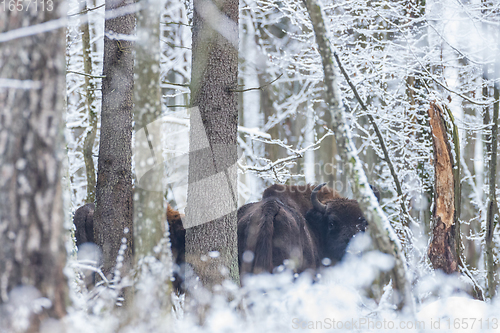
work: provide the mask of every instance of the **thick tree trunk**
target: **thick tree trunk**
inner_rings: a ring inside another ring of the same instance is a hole
[[[455,205],[456,198],[455,191],[454,168],[454,161],[450,145],[448,141],[443,111],[436,103],[432,102],[429,109],[430,125],[431,126],[434,151],[435,185],[434,196],[433,224],[432,233],[432,240],[428,250],[428,255],[432,264],[435,269],[440,269],[449,274],[458,271],[457,241],[455,233],[459,232],[458,225],[458,218]]]
[[[191,263],[202,281],[208,289],[228,278],[239,282],[237,247],[237,188],[236,177],[238,112],[237,111],[237,93],[231,90],[237,89],[238,57],[238,0],[222,0],[214,3],[204,0],[195,0],[194,5],[192,50],[193,50],[191,90],[191,121],[189,175],[186,232],[186,260]]]
[[[63,206],[61,183],[61,165],[63,156],[63,122],[65,83],[65,34],[62,28],[3,43],[0,48],[0,151],[0,306],[4,311],[0,312],[0,329],[10,331],[12,323],[16,325],[18,331],[37,331],[41,320],[48,317],[61,318],[66,314],[67,292],[67,283],[63,270],[66,260],[66,250],[64,245]],[[58,19],[62,12],[58,2],[53,2],[52,10],[38,11],[32,5],[27,12],[6,11],[2,13],[1,33]],[[38,305],[47,303],[42,298],[50,300],[48,307]]]
[[[135,20],[134,14],[130,14],[106,20],[105,27],[103,73],[105,77],[102,82],[102,103],[97,185],[96,190],[96,208],[94,216],[94,230],[96,243],[103,249],[103,273],[109,276],[116,265],[120,249],[123,244],[127,248],[120,252],[120,262],[117,268],[123,273],[128,272],[132,264],[133,246],[133,218],[131,161],[132,153],[131,141],[132,137],[132,116],[133,64],[132,41],[121,39],[123,35],[133,35]],[[132,0],[106,2],[106,11],[132,4]]]

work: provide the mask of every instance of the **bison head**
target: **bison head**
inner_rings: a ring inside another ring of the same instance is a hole
[[[314,208],[307,212],[306,218],[309,223],[315,230],[316,235],[319,235],[320,251],[321,258],[329,258],[334,263],[340,261],[345,254],[349,241],[359,232],[364,232],[368,224],[361,210],[357,201],[344,198],[337,198],[322,202],[317,197],[318,191],[326,184],[321,184],[314,189],[311,195],[311,201]]]

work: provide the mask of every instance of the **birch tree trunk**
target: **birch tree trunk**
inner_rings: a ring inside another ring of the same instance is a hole
[[[132,264],[133,248],[133,225],[132,178],[131,167],[132,149],[131,145],[132,133],[132,118],[133,64],[132,41],[123,39],[124,35],[132,35],[134,29],[135,19],[134,14],[130,14],[106,20],[105,25],[103,72],[105,77],[102,81],[102,103],[98,171],[96,191],[96,209],[94,215],[94,230],[96,244],[102,248],[103,254],[103,273],[109,277],[114,273],[112,268],[117,267],[121,273],[127,273]],[[134,3],[130,0],[125,0],[114,2],[106,2],[106,12]],[[119,254],[120,264],[116,265]]]
[[[414,309],[414,302],[406,270],[406,261],[402,252],[401,244],[387,218],[381,209],[374,194],[371,190],[354,146],[350,131],[345,120],[345,111],[340,96],[334,65],[334,58],[330,43],[328,39],[322,9],[316,0],[304,0],[311,19],[323,66],[326,89],[326,101],[329,106],[332,118],[332,129],[335,134],[340,160],[344,163],[344,171],[347,179],[355,183],[352,187],[353,193],[370,224],[375,242],[380,251],[392,255],[396,261],[392,273],[393,286],[396,306],[401,309],[406,305],[412,313]]]
[[[0,49],[0,134],[0,306],[0,330],[14,331],[13,324],[17,331],[37,331],[42,320],[47,317],[58,319],[66,315],[67,295],[67,282],[63,272],[66,261],[65,237],[61,180],[61,167],[64,156],[63,122],[65,83],[65,30],[60,28],[51,31],[2,43]],[[27,12],[7,11],[2,14],[1,33],[58,19],[63,14],[59,2],[54,1],[51,6],[52,10],[38,11],[32,5]]]
[[[238,0],[221,0],[213,3],[206,0],[194,0],[193,24],[191,97],[190,134],[190,152],[188,186],[188,200],[186,212],[186,261],[192,264],[202,283],[210,289],[228,278],[239,283],[237,243],[237,188],[236,177],[238,112],[237,107],[237,93],[231,90],[237,89],[238,60]]]

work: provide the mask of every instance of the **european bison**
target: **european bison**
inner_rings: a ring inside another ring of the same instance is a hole
[[[181,293],[184,289],[183,284],[183,278],[184,274],[183,272],[185,261],[185,236],[186,232],[182,224],[182,218],[185,217],[176,211],[168,205],[167,208],[167,219],[169,223],[169,228],[171,247],[173,262],[173,277],[174,279],[172,283],[174,289],[177,293]]]
[[[336,192],[321,184],[317,187],[310,185],[297,186],[273,185],[264,192],[262,201],[245,205],[238,210],[238,246],[240,270],[240,274],[249,273],[272,272],[274,268],[286,263],[298,273],[310,268],[315,269],[320,267],[323,258],[328,258],[334,263],[340,260],[345,253],[349,240],[357,233],[366,229],[367,222],[362,213],[356,200],[351,200],[343,198]]]
[[[176,278],[173,283],[175,290],[180,290],[180,286],[181,282],[179,268],[184,263],[185,249],[185,231],[182,224],[183,215],[168,205],[167,208],[167,218],[169,225],[170,237],[174,267],[174,277]],[[76,210],[73,221],[76,229],[75,233],[76,243],[77,247],[80,249],[84,243],[94,243],[93,218],[95,207],[94,203],[89,203]]]
[[[88,203],[83,206],[78,208],[75,213],[73,221],[76,229],[75,234],[77,248],[83,244],[88,242],[90,243],[94,243],[93,218],[95,207],[94,203]]]
[[[78,208],[75,212],[73,220],[76,229],[75,233],[76,243],[77,247],[87,242],[94,243],[93,218],[95,207],[94,203],[89,203]],[[182,221],[183,215],[168,205],[167,208],[167,218],[169,225],[170,233],[176,237],[171,238],[172,247],[174,247],[178,253],[182,252],[185,246],[184,235],[185,235],[185,231],[182,225]],[[173,258],[177,258],[175,254]]]

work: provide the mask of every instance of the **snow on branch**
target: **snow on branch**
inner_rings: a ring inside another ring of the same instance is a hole
[[[373,116],[369,111],[360,96],[356,88],[350,79],[347,73],[343,67],[339,57],[335,51],[334,56],[338,66],[342,73],[349,86],[352,90],[362,109],[365,111],[368,118],[374,129],[380,144],[381,148],[383,152],[384,158],[389,167],[390,172],[393,178],[398,196],[401,201],[400,204],[404,217],[403,226],[410,227],[408,222],[413,221],[411,216],[408,212],[406,208],[404,197],[400,182],[389,154],[385,141]]]
[[[281,140],[267,140],[255,139],[258,141],[268,144],[275,144],[280,146],[288,150],[291,155],[284,158],[279,159],[264,166],[256,167],[258,166],[245,166],[238,162],[239,167],[245,172],[248,171],[252,171],[260,173],[265,172],[272,171],[276,171],[280,167],[292,161],[303,157],[305,152],[311,150],[315,150],[319,148],[321,142],[327,137],[333,135],[333,131],[330,130],[325,134],[318,140],[314,143],[308,146],[301,149],[292,149],[292,147],[283,143]]]
[[[351,164],[345,170],[346,176],[354,181],[356,185],[352,190],[367,218],[373,231],[374,239],[380,251],[393,256],[395,260],[395,264],[392,270],[392,276],[395,292],[395,300],[397,307],[401,309],[406,306],[412,313],[416,310],[406,267],[406,260],[402,252],[402,246],[387,217],[382,210],[369,186],[361,161],[357,155],[350,130],[346,122],[345,110],[341,98],[334,66],[334,59],[330,41],[328,40],[322,8],[317,0],[303,0],[310,16],[323,66],[326,89],[326,100],[332,115],[332,128],[335,134],[340,158],[346,163]]]
[[[260,137],[266,139],[271,139],[271,135],[260,130],[261,129],[255,128],[250,128],[242,126],[238,126],[238,132],[244,134],[250,135],[252,137]],[[181,125],[188,127],[190,126],[189,121],[189,119],[184,118],[180,118],[172,116],[163,116],[162,118],[165,122],[174,124]]]
[[[39,34],[66,27],[70,21],[68,17],[64,17],[53,20],[34,25],[8,31],[0,34],[0,43]],[[141,8],[141,3],[135,3],[115,9],[106,11],[105,16],[106,20],[138,12]],[[81,17],[77,15],[81,25],[90,21],[90,20],[86,13],[82,13]],[[74,18],[70,19],[74,21]]]

